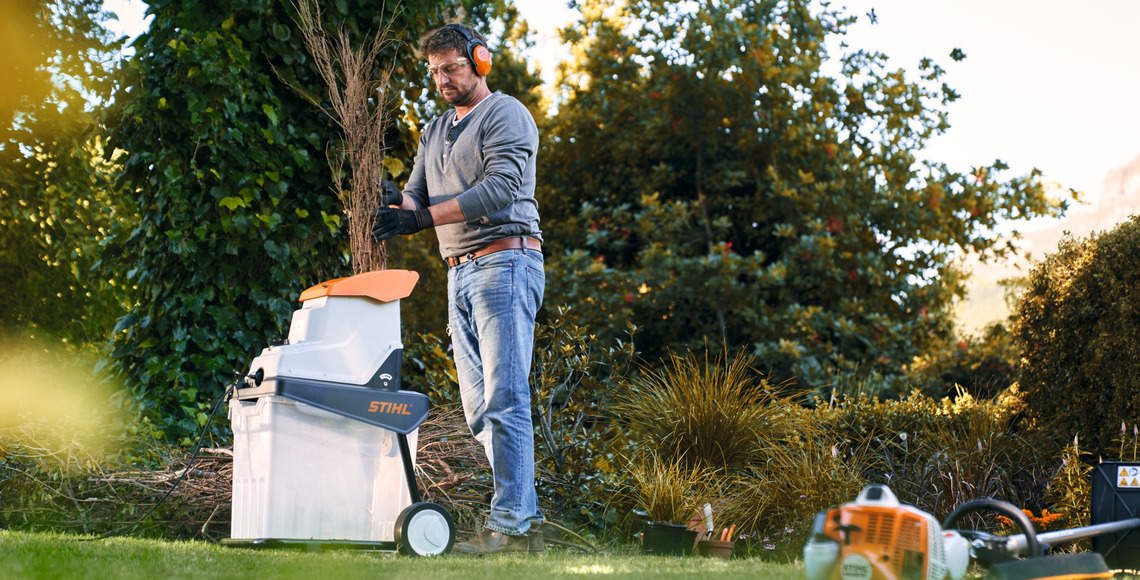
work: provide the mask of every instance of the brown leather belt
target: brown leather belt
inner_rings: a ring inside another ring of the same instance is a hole
[[[529,237],[511,237],[497,240],[490,243],[477,250],[464,255],[445,258],[445,262],[451,267],[457,266],[471,260],[493,253],[505,250],[514,249],[523,249],[525,239],[525,249],[535,250],[541,252],[541,241],[535,238]]]

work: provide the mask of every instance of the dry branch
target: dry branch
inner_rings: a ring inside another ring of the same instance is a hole
[[[322,24],[319,0],[294,0],[298,25],[307,50],[328,90],[328,106],[302,91],[298,91],[332,119],[341,128],[342,136],[339,144],[326,151],[333,178],[332,188],[342,204],[347,220],[354,273],[386,268],[387,257],[385,245],[371,241],[372,214],[380,205],[381,180],[385,177],[385,134],[389,120],[390,82],[395,65],[395,59],[381,65],[379,56],[396,42],[391,34],[392,19],[378,28],[374,35],[360,46],[354,46],[347,30],[340,26],[334,35],[326,32]]]

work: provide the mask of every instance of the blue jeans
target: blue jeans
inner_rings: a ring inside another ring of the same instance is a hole
[[[526,534],[532,523],[543,521],[538,507],[534,473],[534,439],[528,378],[532,359],[536,312],[541,305],[545,284],[543,255],[535,250],[510,249],[492,253],[450,268],[448,274],[449,326],[462,401],[468,424],[474,436],[483,446],[493,471],[494,491],[486,528],[510,535]]]

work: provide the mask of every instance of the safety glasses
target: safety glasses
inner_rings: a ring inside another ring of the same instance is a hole
[[[454,76],[468,66],[469,62],[468,58],[460,58],[450,63],[428,66],[428,72],[433,79],[438,79],[442,75],[448,76],[449,78]]]

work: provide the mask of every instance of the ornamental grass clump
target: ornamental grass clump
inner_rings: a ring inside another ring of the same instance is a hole
[[[1090,524],[1092,499],[1092,483],[1090,475],[1094,468],[1082,459],[1082,451],[1078,437],[1074,437],[1060,454],[1060,465],[1048,483],[1045,495],[1046,503],[1054,513],[1060,514],[1055,529],[1082,527]],[[1078,546],[1089,547],[1092,542],[1084,541]]]
[[[619,397],[614,412],[628,428],[633,441],[666,457],[693,467],[708,467],[723,471],[741,469],[764,460],[770,445],[766,442],[793,430],[802,414],[800,407],[790,398],[780,397],[776,388],[753,367],[754,357],[739,352],[730,359],[722,354],[711,359],[706,350],[703,360],[692,354],[669,354],[660,369],[646,368]]]
[[[1042,509],[1043,494],[1048,478],[1049,466],[1053,463],[1051,455],[1019,422],[1024,406],[1017,391],[1013,388],[991,399],[978,399],[962,391],[955,399],[944,398],[939,402],[937,414],[941,419],[937,427],[914,437],[911,442],[915,457],[915,469],[909,475],[906,492],[911,499],[933,513],[945,514],[961,503],[981,497],[995,497],[1012,502],[1021,507]]]
[[[680,458],[670,458],[650,451],[632,459],[628,462],[630,479],[627,485],[628,496],[637,508],[645,511],[651,521],[664,523],[685,524],[701,505],[716,494],[717,480],[715,472],[707,467],[692,468]]]
[[[720,509],[720,520],[736,524],[746,542],[743,550],[758,555],[792,559],[798,556],[810,532],[810,527],[816,513],[833,506],[852,501],[867,482],[866,475],[875,459],[868,455],[866,445],[838,443],[828,433],[809,427],[803,433],[791,435],[765,449],[768,459],[745,474],[734,477],[725,487],[725,498]]]

